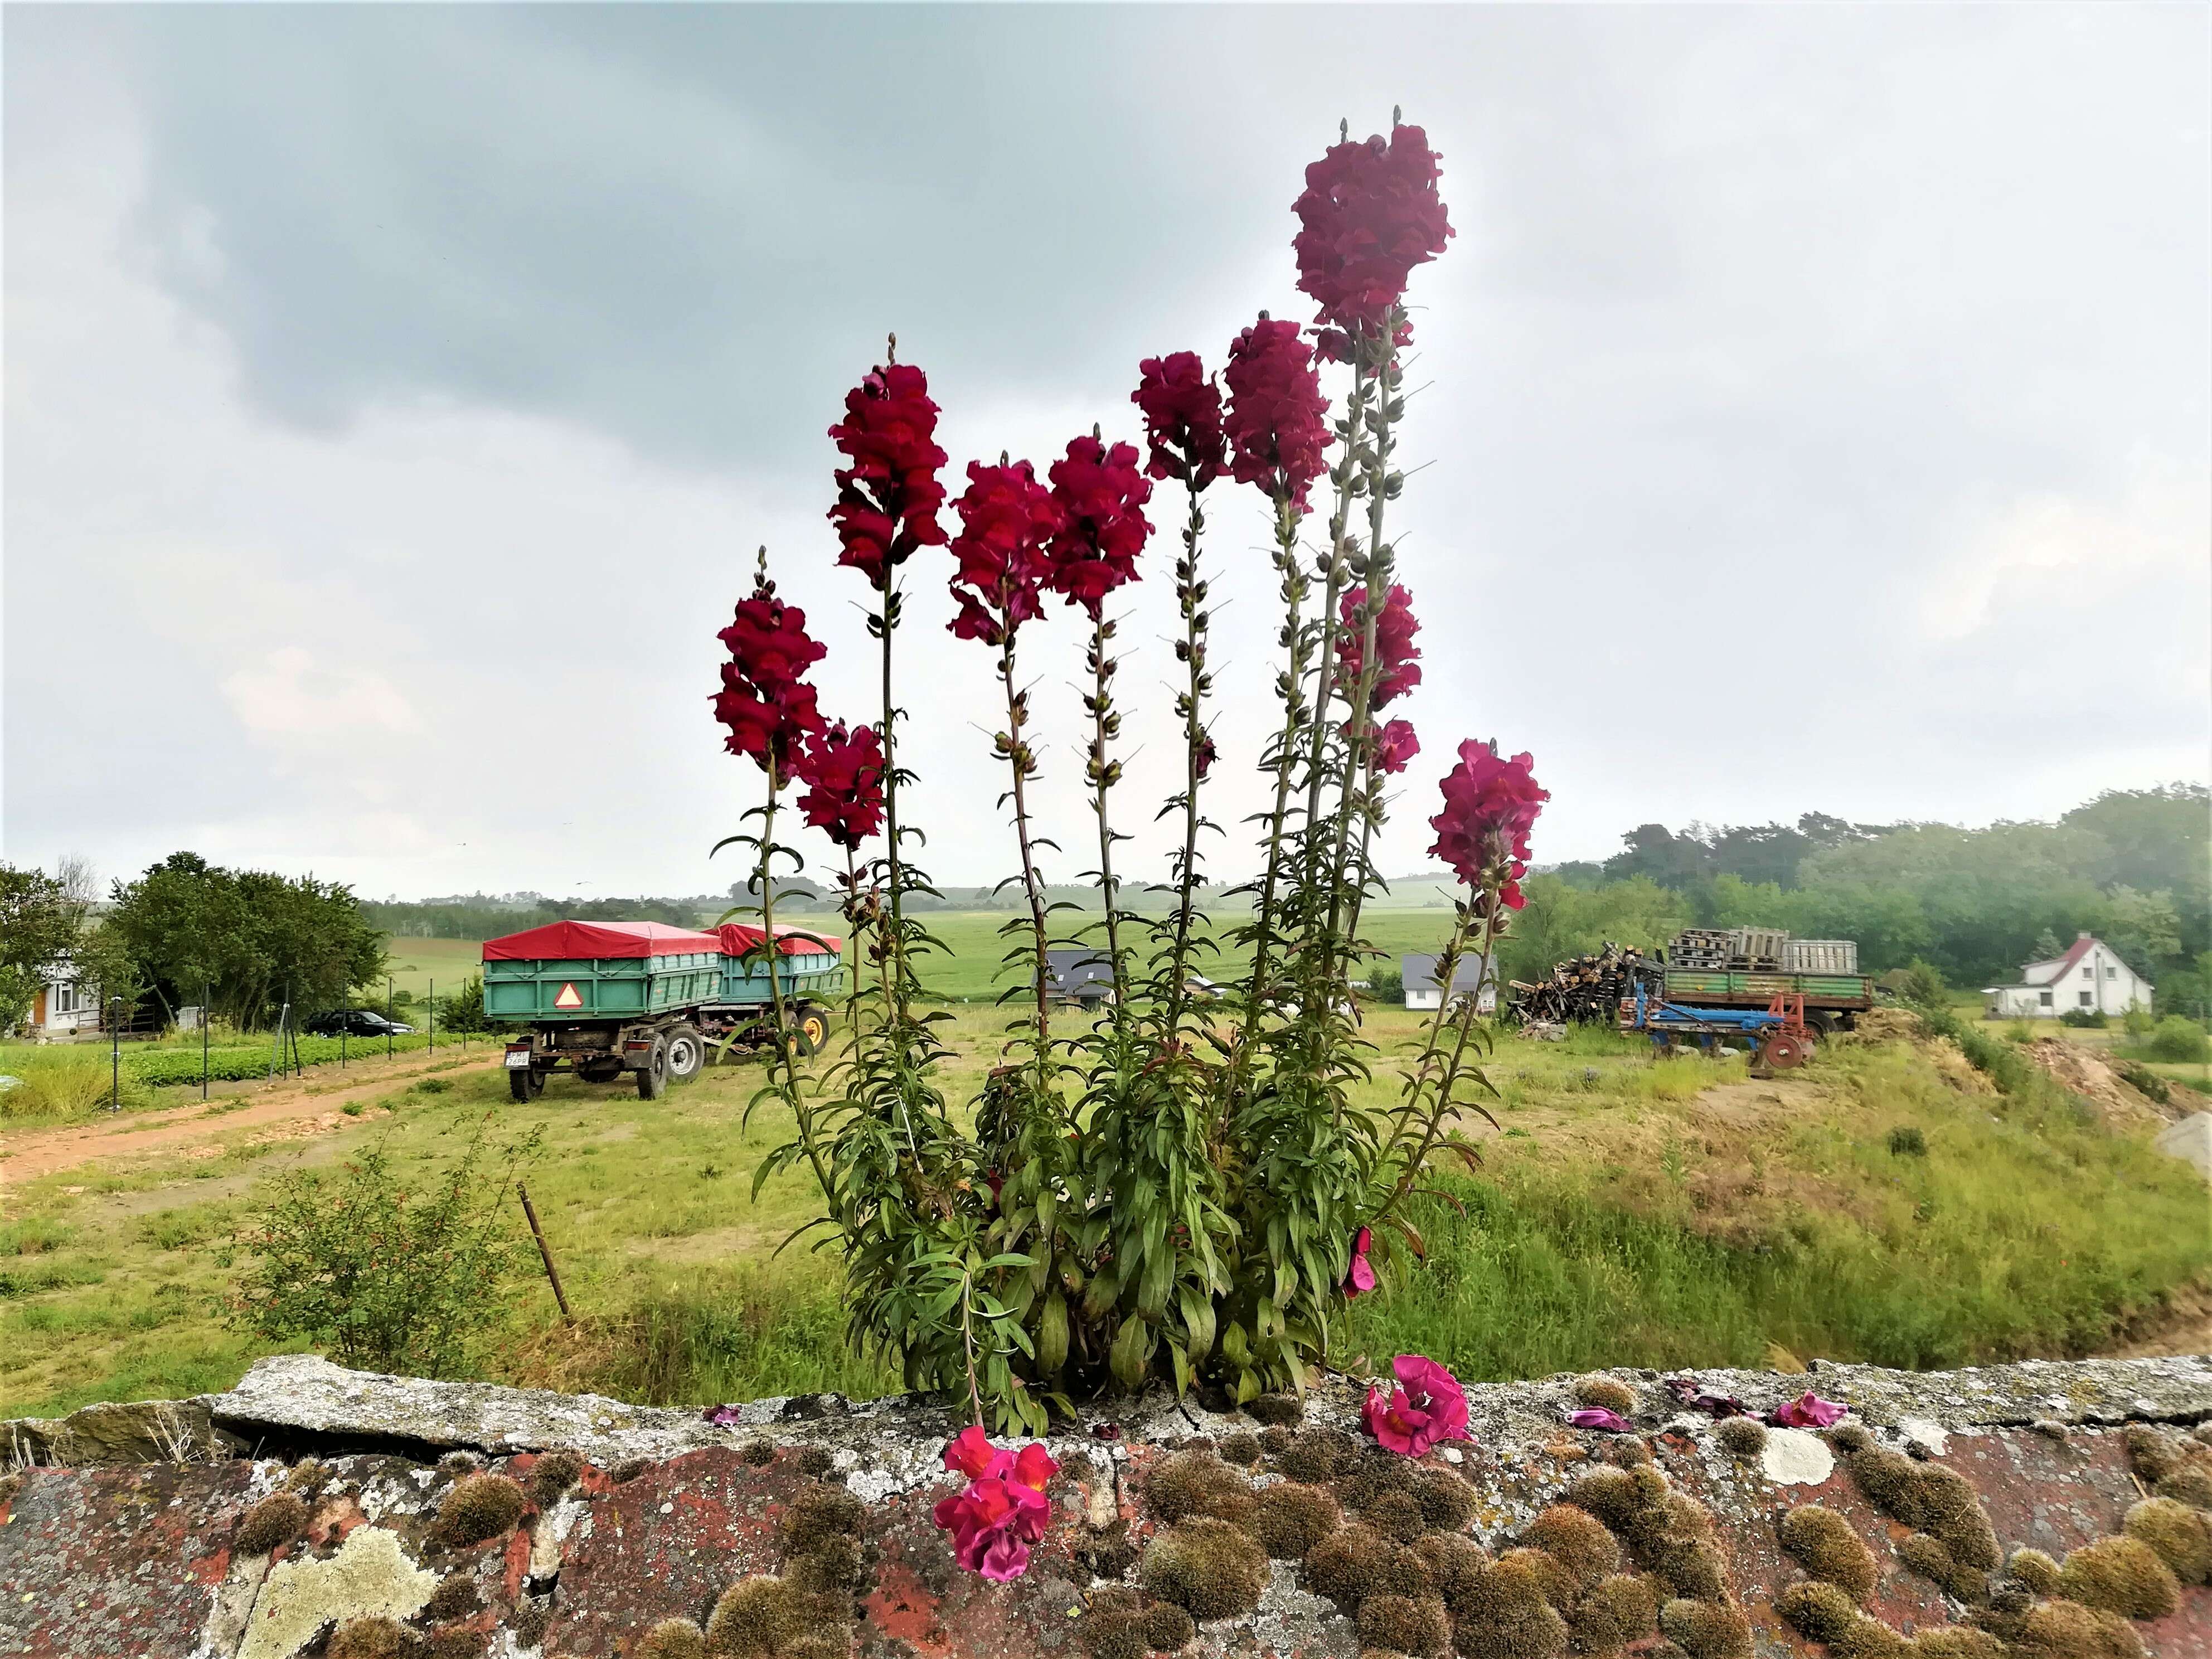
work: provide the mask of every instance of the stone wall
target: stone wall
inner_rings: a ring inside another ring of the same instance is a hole
[[[1358,1390],[1344,1382],[1228,1416],[1146,1396],[1054,1438],[1053,1521],[1021,1579],[994,1584],[957,1569],[931,1507],[955,1489],[939,1454],[957,1423],[925,1402],[817,1396],[750,1402],[721,1424],[609,1400],[365,1375],[292,1356],[260,1361],[232,1394],[1,1425],[0,1654],[213,1659],[543,1659],[1065,1655],[1070,1659],[1141,1659],[1149,1650],[1262,1656],[1459,1653],[1478,1659],[1621,1653],[1696,1659],[1778,1654],[2211,1657],[2212,1358],[2024,1364],[1924,1375],[1820,1364],[1810,1376],[1700,1372],[1704,1385],[1759,1413],[1809,1387],[1854,1413],[1826,1433],[1725,1425],[1681,1406],[1651,1371],[1470,1389],[1471,1437],[1413,1462],[1379,1451],[1358,1432]],[[1634,1423],[1626,1436],[1572,1430],[1565,1414],[1588,1399],[1611,1399]]]

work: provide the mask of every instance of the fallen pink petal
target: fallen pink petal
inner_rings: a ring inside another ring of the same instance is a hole
[[[1632,1424],[1616,1412],[1603,1408],[1585,1408],[1571,1412],[1567,1418],[1568,1423],[1576,1428],[1615,1433],[1632,1431]]]
[[[1443,1441],[1466,1438],[1470,1420],[1464,1391],[1449,1370],[1437,1362],[1420,1356],[1400,1355],[1392,1363],[1400,1387],[1387,1394],[1381,1383],[1371,1385],[1362,1413],[1366,1426],[1379,1445],[1404,1456],[1419,1457]]]
[[[1848,1414],[1846,1407],[1819,1397],[1808,1390],[1795,1400],[1781,1405],[1769,1413],[1768,1421],[1777,1425],[1795,1428],[1824,1428],[1833,1425]]]

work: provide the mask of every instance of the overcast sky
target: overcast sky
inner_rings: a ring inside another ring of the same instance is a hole
[[[1464,736],[1532,750],[1553,799],[1535,837],[1540,860],[1605,856],[1640,821],[2048,817],[2096,791],[2206,773],[2212,623],[2212,165],[2205,8],[2072,7],[1247,9],[9,8],[5,13],[4,855],[130,873],[177,848],[393,893],[702,891],[741,875],[706,854],[757,793],[708,714],[723,625],[761,544],[834,653],[820,674],[832,712],[872,718],[860,579],[831,568],[830,422],[890,329],[932,378],[954,468],[1004,448],[1044,462],[1091,422],[1133,438],[1136,361],[1188,346],[1212,364],[1261,308],[1304,318],[1288,250],[1302,169],[1337,130],[1385,130],[1395,101],[1439,148],[1457,240],[1413,282],[1419,331],[1400,550],[1423,628],[1425,684],[1405,708],[1422,736],[1383,861],[1422,866],[1436,779]],[[941,880],[994,881],[1014,866],[994,800],[991,653],[945,635],[947,560],[915,560],[905,685],[927,862]],[[1213,493],[1222,823],[1253,809],[1275,623],[1261,498],[1223,483]],[[1167,701],[1172,610],[1164,538],[1124,623],[1133,868],[1164,870],[1150,815],[1181,770]],[[1024,635],[1046,748],[1045,818],[1082,868],[1073,613]]]

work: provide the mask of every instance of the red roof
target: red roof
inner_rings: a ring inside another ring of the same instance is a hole
[[[697,952],[721,952],[724,945],[717,934],[649,922],[562,921],[483,942],[483,961],[635,958]]]
[[[834,954],[842,952],[842,939],[838,936],[791,924],[775,925],[779,952],[787,955],[827,952]],[[726,956],[738,957],[757,948],[765,935],[757,925],[726,921],[719,928],[720,947]]]
[[[2027,970],[2048,965],[2044,963],[2028,963],[2023,970],[2023,978],[2027,983],[2036,985],[2054,985],[2066,977],[2068,974],[2098,942],[2091,934],[2081,933],[2063,957],[2057,959],[2052,970],[2046,979],[2027,979]]]

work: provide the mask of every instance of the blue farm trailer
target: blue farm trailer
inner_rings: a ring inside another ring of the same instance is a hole
[[[485,1015],[493,1024],[515,1028],[504,1058],[514,1099],[525,1102],[541,1092],[550,1074],[564,1069],[586,1081],[610,1082],[631,1073],[641,1098],[659,1098],[670,1082],[687,1080],[734,1045],[758,1046],[774,1036],[771,966],[782,994],[790,1035],[799,1053],[811,1055],[826,1039],[830,1022],[827,1002],[842,989],[840,939],[780,924],[772,952],[759,926],[730,922],[710,933],[646,922],[562,921],[485,942],[483,950]]]

